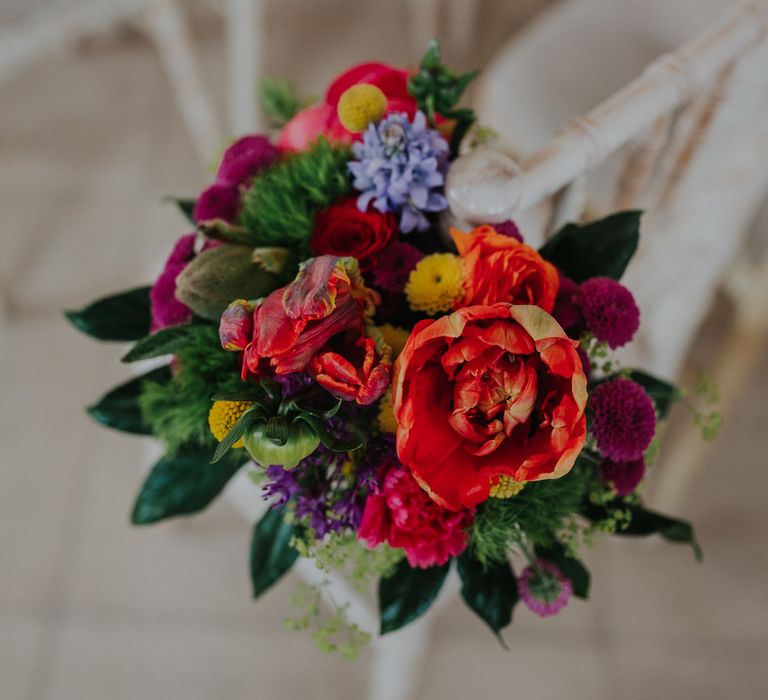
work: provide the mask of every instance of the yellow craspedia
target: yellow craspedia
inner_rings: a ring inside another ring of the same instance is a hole
[[[378,425],[381,431],[385,433],[397,433],[397,423],[393,411],[392,396],[391,391],[387,391],[382,397],[379,403]]]
[[[337,106],[337,114],[340,122],[347,130],[353,133],[359,133],[364,131],[369,123],[379,121],[384,115],[387,105],[387,99],[382,90],[371,84],[363,83],[352,86],[342,93]]]
[[[452,309],[455,301],[463,295],[463,269],[460,257],[450,253],[436,253],[424,257],[410,274],[408,281],[405,287],[405,293],[412,310],[425,312],[430,315],[448,311]]]
[[[387,345],[391,346],[394,356],[400,355],[410,335],[409,331],[386,322],[378,327]]]
[[[524,487],[524,482],[519,482],[508,476],[504,475],[500,475],[497,482],[491,485],[490,492],[490,497],[502,499],[510,498],[517,495]]]
[[[242,401],[215,401],[212,406],[209,412],[208,420],[210,431],[217,440],[221,442],[244,412],[253,405],[252,402]],[[233,444],[233,448],[240,448],[244,447],[242,439]]]

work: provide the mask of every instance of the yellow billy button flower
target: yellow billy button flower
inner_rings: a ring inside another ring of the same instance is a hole
[[[407,330],[389,323],[385,323],[377,327],[382,335],[386,344],[392,348],[393,355],[396,356],[401,353],[407,341],[410,334]]]
[[[337,108],[337,115],[344,128],[353,133],[362,133],[370,123],[379,121],[384,115],[387,105],[387,99],[382,90],[372,84],[362,83],[350,87],[340,96]]]
[[[405,291],[411,309],[433,315],[452,310],[455,302],[463,296],[464,276],[461,259],[456,255],[449,253],[436,253],[424,257],[410,274]]]
[[[397,423],[394,416],[392,401],[392,395],[389,389],[382,397],[379,403],[379,413],[377,419],[380,430],[385,433],[397,433]]]
[[[210,430],[214,437],[220,442],[224,439],[237,421],[243,414],[246,410],[252,406],[252,402],[242,401],[215,401],[209,412],[208,421]],[[233,448],[240,448],[244,447],[243,439],[240,440],[233,444]]]
[[[490,496],[494,498],[505,499],[513,497],[517,495],[523,489],[525,484],[517,481],[510,477],[505,475],[500,475],[495,483],[491,485],[490,492]]]

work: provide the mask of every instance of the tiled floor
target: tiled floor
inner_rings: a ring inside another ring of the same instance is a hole
[[[0,328],[0,696],[5,700],[264,699],[329,698],[354,700],[363,697],[370,656],[353,665],[322,655],[303,634],[285,631],[279,622],[290,612],[290,580],[255,605],[250,602],[246,565],[249,527],[223,503],[197,519],[140,529],[128,526],[128,512],[141,477],[137,466],[146,453],[142,441],[98,428],[79,409],[125,375],[116,346],[93,344],[68,327],[57,310],[150,277],[159,252],[185,229],[174,211],[158,203],[161,193],[192,193],[204,183],[150,48],[135,40],[107,43],[82,53],[64,53],[0,89],[0,212],[0,270],[12,281],[17,317]],[[457,601],[437,618],[418,698],[617,699],[678,698],[759,700],[768,696],[768,586],[766,437],[768,375],[761,372],[744,392],[682,510],[696,521],[707,557],[697,566],[687,548],[644,541],[604,542],[586,556],[594,577],[592,603],[574,601],[557,619],[543,621],[520,609],[507,637],[511,651],[503,652],[493,638]],[[268,71],[292,65],[294,78],[306,87],[365,54],[403,60],[406,42],[394,30],[403,8],[392,3],[355,3],[325,0],[324,10],[344,13],[346,45],[311,31],[325,16],[315,4],[270,3],[269,20],[292,41],[270,43]],[[203,45],[212,76],[222,61],[216,45]],[[510,27],[516,15],[501,2],[494,5]],[[367,41],[359,29],[367,22],[382,28]],[[306,8],[301,22],[288,20]]]

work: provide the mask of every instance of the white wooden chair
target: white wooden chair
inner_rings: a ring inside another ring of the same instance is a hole
[[[594,8],[628,1],[575,0],[562,6],[563,16],[551,12],[506,51],[488,73],[480,98],[481,115],[503,135],[521,136],[521,144],[535,143],[535,148],[516,150],[524,156],[519,164],[503,153],[484,149],[465,156],[454,164],[447,186],[454,216],[467,222],[498,222],[508,218],[525,219],[524,231],[531,242],[541,239],[566,220],[580,218],[588,198],[597,209],[647,205],[643,247],[626,280],[643,305],[645,328],[639,360],[665,374],[674,375],[683,357],[687,342],[708,307],[709,298],[727,262],[738,249],[751,216],[768,184],[768,171],[762,165],[768,152],[768,126],[763,117],[768,99],[767,44],[768,0],[741,4],[696,40],[652,63],[644,73],[552,139],[548,126],[582,112],[628,80],[629,75],[600,86],[605,92],[581,108],[549,113],[547,106],[530,98],[549,79],[532,54],[562,61],[564,77],[573,79],[572,95],[584,98],[581,91],[595,73],[580,75],[561,40],[573,29],[574,6]],[[413,695],[435,610],[402,631],[374,640],[370,700],[405,700]],[[334,600],[349,602],[349,618],[368,631],[378,630],[378,613],[339,576],[325,590]],[[267,508],[247,475],[241,472],[229,485],[225,495],[253,523]],[[586,174],[624,146],[623,164],[593,190],[587,190]],[[311,584],[324,578],[310,560],[299,560],[295,571]],[[601,71],[614,60],[592,39],[586,51],[601,51],[594,60]],[[451,577],[436,607],[455,598],[459,583]],[[506,91],[507,106],[494,113],[492,103],[499,91]],[[611,40],[619,54],[632,45],[618,33]],[[547,86],[562,99],[562,82]],[[618,195],[608,197],[609,183],[618,184]],[[701,13],[686,2],[688,17]],[[527,122],[531,132],[515,127]],[[664,5],[666,17],[674,8]],[[521,83],[509,82],[515,74]]]

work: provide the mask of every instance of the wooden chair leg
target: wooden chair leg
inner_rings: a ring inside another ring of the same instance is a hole
[[[189,133],[201,164],[206,167],[216,155],[223,142],[223,135],[197,66],[193,44],[185,23],[184,16],[177,0],[157,0],[147,10],[143,18],[147,30],[154,44],[166,73],[182,119]]]

